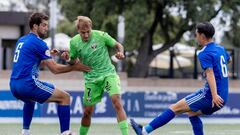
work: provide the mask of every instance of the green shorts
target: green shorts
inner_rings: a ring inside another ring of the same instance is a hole
[[[83,104],[86,106],[90,106],[94,105],[99,102],[101,102],[102,97],[105,89],[109,96],[111,96],[115,94],[121,94],[120,81],[119,76],[117,75],[110,75],[103,78],[93,82],[89,82],[85,83],[85,87],[83,100]]]

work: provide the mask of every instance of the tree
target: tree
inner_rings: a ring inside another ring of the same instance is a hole
[[[232,18],[228,20],[230,20],[230,24],[229,25],[231,26],[229,31],[226,32],[226,36],[225,34],[227,40],[233,44],[233,46],[238,47],[239,49],[240,45],[240,37],[239,39],[240,33],[240,19],[239,21],[240,15],[240,1],[236,1],[234,2],[228,3],[229,6],[231,10],[228,10],[228,15],[229,13],[231,17]],[[224,22],[225,22],[225,20],[221,20]]]
[[[188,31],[192,31],[198,22],[209,21],[218,15],[220,11],[228,11],[230,2],[233,6],[235,1],[228,1],[228,3],[223,0],[203,0],[199,1],[195,0],[118,0],[114,1],[108,0],[90,0],[92,1],[84,0],[76,0],[68,1],[60,0],[63,12],[69,20],[73,21],[77,15],[86,15],[93,19],[94,24],[94,28],[108,31],[112,36],[116,37],[117,15],[122,14],[125,16],[126,30],[124,45],[127,51],[137,50],[138,52],[136,63],[133,66],[128,75],[132,77],[146,77],[147,75],[149,64],[157,55],[173,46],[180,41],[184,33]],[[160,41],[164,44],[160,49],[154,50],[152,48],[153,44]]]

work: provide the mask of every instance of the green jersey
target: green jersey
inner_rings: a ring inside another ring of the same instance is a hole
[[[73,37],[70,41],[70,59],[73,60],[77,58],[84,64],[88,66],[92,69],[90,72],[84,72],[84,77],[85,81],[94,81],[100,79],[109,75],[116,74],[115,68],[113,64],[111,62],[108,51],[108,47],[112,47],[116,44],[116,40],[111,37],[111,36],[104,32],[95,30],[91,30],[91,36],[87,42],[82,41],[81,37],[79,34]]]

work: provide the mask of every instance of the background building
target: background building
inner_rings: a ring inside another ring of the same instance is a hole
[[[27,12],[14,12],[10,11],[12,12],[0,12],[0,55],[0,70],[5,69],[11,69],[12,64],[13,55],[12,55],[15,48],[15,44],[18,38],[23,35],[29,32],[28,23],[28,19],[29,13]]]

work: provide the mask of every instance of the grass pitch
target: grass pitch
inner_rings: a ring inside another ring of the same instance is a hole
[[[205,124],[204,127],[205,135],[239,135],[240,133],[240,124],[218,124],[220,125],[212,124]],[[152,135],[193,135],[192,131],[191,126],[190,124],[168,124],[158,129],[151,134]],[[121,135],[120,130],[117,124],[92,124],[88,135]],[[37,124],[33,123],[31,127],[31,131],[32,135],[59,135],[59,128],[58,124]],[[19,135],[21,130],[21,124],[0,124],[0,135]],[[79,124],[71,124],[71,129],[78,134],[78,132]],[[130,128],[130,135],[135,135],[135,134],[131,127]]]

